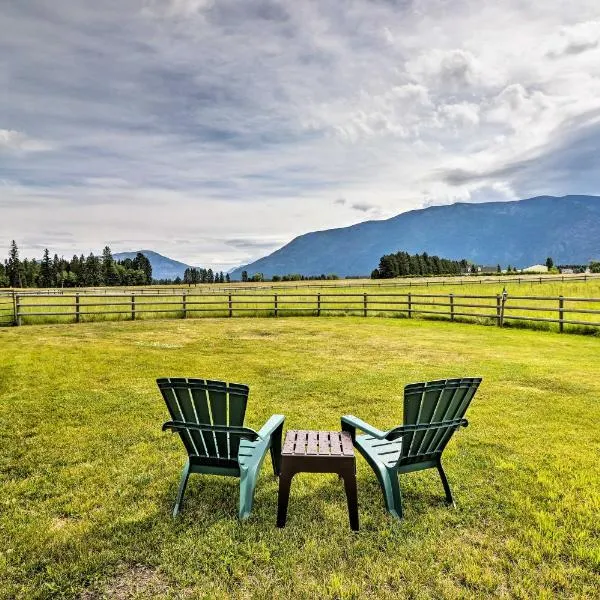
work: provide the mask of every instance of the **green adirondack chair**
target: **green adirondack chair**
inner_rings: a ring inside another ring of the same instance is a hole
[[[406,385],[404,392],[404,424],[387,431],[381,431],[356,417],[349,415],[341,417],[342,429],[350,432],[357,448],[375,472],[384,494],[386,509],[395,517],[401,520],[403,512],[398,474],[437,467],[445,491],[447,503],[454,506],[451,490],[441,462],[442,453],[457,428],[469,425],[464,415],[481,382],[481,378],[458,378]],[[356,429],[363,431],[364,435],[356,436]]]
[[[277,477],[280,472],[281,443],[284,419],[284,415],[273,415],[258,432],[243,426],[249,390],[247,385],[191,378],[159,378],[157,383],[172,419],[164,424],[162,429],[178,432],[188,454],[188,459],[183,469],[173,516],[179,513],[190,473],[201,473],[240,477],[239,519],[249,518],[252,508],[254,492],[260,469],[267,452],[270,448],[274,473]]]

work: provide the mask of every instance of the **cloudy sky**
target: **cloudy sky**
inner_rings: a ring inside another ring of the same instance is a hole
[[[51,0],[3,0],[0,4],[0,252],[5,255],[11,238],[16,238],[24,256],[39,256],[45,246],[63,255],[100,250],[106,242],[114,251],[150,248],[189,263],[227,269],[266,254],[301,233],[390,216],[406,210],[442,203],[520,198],[543,194],[600,193],[600,6],[597,0],[493,0]]]

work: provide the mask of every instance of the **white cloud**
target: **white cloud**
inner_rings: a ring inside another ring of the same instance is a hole
[[[438,112],[442,120],[447,120],[461,127],[475,126],[479,124],[480,120],[480,106],[474,103],[462,102],[463,103],[447,104],[442,105],[438,108]]]
[[[203,11],[211,9],[214,5],[214,0],[150,0],[143,11],[146,14],[157,17],[184,17],[188,18],[196,16],[201,16]]]
[[[579,54],[591,50],[596,49],[600,47],[600,21],[588,21],[569,26],[562,27],[560,32],[552,42],[552,46],[548,54],[552,57],[558,57]]]
[[[356,202],[351,205],[351,208],[361,212],[366,212],[377,211],[379,207],[377,205],[367,202]]]
[[[0,129],[0,151],[2,150],[22,152],[35,152],[44,151],[50,149],[49,145],[41,140],[37,140],[26,135],[25,133],[13,130],[4,129]]]
[[[414,60],[409,61],[406,67],[408,72],[415,80],[425,82],[437,89],[442,89],[447,92],[462,92],[466,89],[484,84],[486,80],[486,76],[478,59],[471,52],[458,48],[446,51],[436,49],[425,52]]]
[[[515,130],[542,120],[547,116],[547,112],[552,110],[562,101],[557,98],[552,99],[539,90],[531,91],[527,90],[519,83],[509,85],[493,99],[486,113],[486,119],[491,122],[506,124]]]

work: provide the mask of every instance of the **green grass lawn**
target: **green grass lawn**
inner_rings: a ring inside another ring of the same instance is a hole
[[[600,338],[406,319],[310,318],[173,320],[37,326],[0,329],[0,598],[370,598],[597,597],[600,581]],[[286,529],[275,529],[277,483],[266,460],[257,486],[253,515],[245,524],[236,521],[238,484],[236,479],[192,475],[182,516],[174,522],[170,515],[185,454],[177,436],[159,431],[168,414],[154,381],[157,376],[201,376],[251,385],[247,425],[257,428],[274,412],[286,414],[286,428],[339,428],[339,416],[350,412],[384,429],[402,421],[402,387],[409,382],[458,376],[483,376],[483,383],[468,412],[470,426],[456,434],[445,453],[445,466],[458,504],[455,511],[444,506],[442,486],[434,470],[401,476],[406,519],[398,523],[387,516],[375,477],[362,458],[357,457],[361,530],[357,535],[349,530],[343,487],[335,475],[301,474],[294,479]]]

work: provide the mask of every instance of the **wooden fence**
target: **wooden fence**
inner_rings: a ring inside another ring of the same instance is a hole
[[[75,322],[103,320],[107,317],[135,320],[151,314],[155,317],[184,318],[195,316],[225,317],[244,316],[317,316],[340,315],[420,317],[492,323],[501,326],[512,323],[530,324],[534,323],[557,324],[559,332],[565,331],[565,325],[600,329],[600,298],[552,296],[520,296],[507,294],[483,295],[400,293],[285,293],[184,293],[174,294],[114,294],[110,295],[78,294],[65,294],[58,298],[27,294],[14,294],[14,320],[16,325],[38,322]]]

